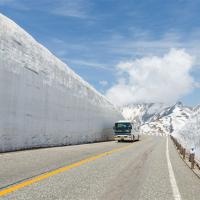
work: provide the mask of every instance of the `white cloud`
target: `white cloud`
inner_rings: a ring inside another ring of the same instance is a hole
[[[12,8],[19,10],[23,10],[22,11],[26,10],[30,10],[30,8],[21,1],[19,0],[0,0],[0,6],[4,6]]]
[[[197,88],[200,88],[200,82],[195,82],[194,86]]]
[[[18,10],[35,10],[50,13],[54,15],[57,15],[67,17],[83,18],[87,18],[88,17],[88,13],[90,6],[89,2],[86,0],[57,0],[51,1],[53,0],[37,1],[36,1],[16,0],[0,0],[0,6],[5,6]]]
[[[86,9],[87,11],[87,5],[88,5],[86,1],[80,0],[73,0],[75,1],[67,0],[57,0],[56,5],[52,11],[49,11],[53,14],[64,16],[73,17],[82,18],[86,18],[87,16]]]
[[[100,83],[99,84],[103,86],[104,87],[109,84],[108,83],[106,80],[102,80],[98,82]]]
[[[80,67],[80,66],[83,67],[93,68],[107,70],[112,71],[112,68],[108,68],[110,67],[105,64],[101,64],[103,63],[89,61],[81,60],[76,60],[68,59],[68,62],[72,65],[76,66],[76,65]]]
[[[101,47],[109,54],[115,55],[118,57],[125,58],[129,57],[134,58],[150,56],[156,55],[159,56],[166,54],[171,48],[182,49],[186,49],[188,53],[195,56],[195,60],[196,64],[200,65],[200,29],[196,29],[191,31],[187,33],[187,35],[181,32],[174,30],[169,31],[163,34],[156,38],[152,36],[152,32],[138,30],[132,27],[129,29],[133,29],[129,37],[123,35],[116,37],[116,32],[109,30],[113,35],[107,39],[103,40],[96,41],[96,46]]]
[[[181,97],[189,93],[194,86],[194,81],[190,74],[190,71],[193,66],[194,62],[194,58],[183,49],[172,49],[162,57],[153,56],[151,57],[144,57],[140,59],[136,59],[131,61],[123,62],[119,63],[116,69],[119,75],[117,84],[112,87],[106,92],[106,96],[116,105],[122,105],[131,103],[144,102],[155,102],[172,103],[176,101]]]

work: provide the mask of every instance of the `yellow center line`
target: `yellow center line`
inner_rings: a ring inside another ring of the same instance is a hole
[[[115,152],[119,151],[123,149],[125,149],[131,146],[131,144],[118,148],[116,148],[107,152],[102,153],[95,156],[90,157],[77,162],[70,165],[65,166],[52,171],[46,173],[35,177],[30,179],[26,181],[24,181],[18,184],[14,185],[2,190],[0,190],[0,196],[4,196],[19,189],[27,186],[40,181],[48,178],[62,172],[67,171],[71,169],[82,165],[86,163],[88,163],[102,157],[104,157]]]

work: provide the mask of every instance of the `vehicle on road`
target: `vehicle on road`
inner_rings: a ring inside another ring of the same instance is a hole
[[[131,121],[119,120],[121,121],[117,121],[114,126],[113,129],[115,133],[114,139],[119,142],[124,141],[133,141],[138,140],[139,142],[140,137],[139,130],[135,127],[134,126],[132,122]]]

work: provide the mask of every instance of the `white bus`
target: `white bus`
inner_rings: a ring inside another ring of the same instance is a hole
[[[133,141],[138,140],[139,142],[140,137],[139,132],[140,131],[136,129],[138,128],[135,128],[132,122],[123,120],[119,120],[121,121],[117,121],[114,126],[113,129],[115,133],[115,137],[114,135],[115,140],[119,142],[122,141]]]

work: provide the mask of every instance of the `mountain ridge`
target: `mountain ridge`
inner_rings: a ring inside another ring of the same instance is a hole
[[[127,105],[122,108],[121,107],[122,113],[122,115],[127,119],[132,121],[135,125],[136,126],[140,126],[140,129],[142,133],[147,134],[159,133],[160,134],[169,134],[182,128],[191,115],[193,111],[193,109],[187,106],[184,106],[180,101],[172,105],[167,105],[163,103],[143,103]]]

